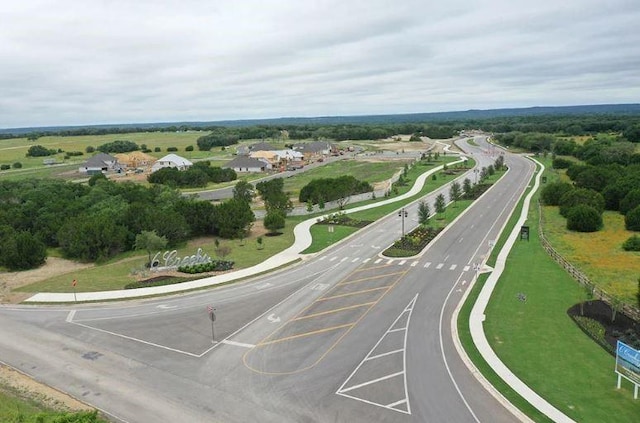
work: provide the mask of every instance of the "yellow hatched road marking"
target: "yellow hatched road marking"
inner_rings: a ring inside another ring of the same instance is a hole
[[[375,302],[371,302],[353,305],[340,308],[316,313],[295,318],[289,321],[297,321],[316,317],[348,310],[366,306],[370,306],[375,304],[377,302],[373,301]]]
[[[257,346],[264,346],[277,343],[283,342],[289,340],[310,336],[317,334],[336,330],[348,327],[355,325],[357,321],[346,324],[320,329],[313,331],[307,332],[273,340],[259,343]]]
[[[316,300],[315,302],[325,301],[328,300],[350,296],[369,292],[388,289],[394,285],[392,284],[393,285],[383,286],[384,287],[370,288],[370,289],[353,292],[337,295],[329,297],[323,297]]]

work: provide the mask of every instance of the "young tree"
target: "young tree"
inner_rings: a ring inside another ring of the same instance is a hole
[[[148,255],[148,263],[151,264],[151,254],[156,251],[164,249],[168,243],[166,237],[158,236],[155,231],[143,231],[136,236],[134,245],[136,250],[143,250],[147,251]]]
[[[444,195],[441,193],[436,197],[434,206],[436,213],[440,214],[441,215],[445,212],[446,208],[446,201]]]
[[[269,230],[271,234],[277,233],[279,229],[285,228],[285,217],[278,211],[272,211],[267,213],[264,219],[263,223],[265,228]]]
[[[237,182],[233,190],[233,198],[237,199],[251,203],[254,193],[254,186],[245,180],[243,179]]]
[[[429,224],[429,220],[431,212],[430,208],[426,201],[423,200],[419,202],[418,209],[418,214],[419,222],[421,225],[428,226]]]
[[[465,178],[463,182],[462,189],[464,198],[471,198],[473,188],[472,187],[471,181],[469,178]]]
[[[454,207],[456,207],[456,205],[457,201],[461,198],[462,192],[460,184],[456,181],[455,181],[451,184],[450,188],[449,195],[451,199],[454,203]]]

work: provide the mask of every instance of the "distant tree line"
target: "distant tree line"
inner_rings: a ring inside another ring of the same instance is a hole
[[[89,186],[55,180],[44,180],[0,181],[0,265],[12,270],[19,270],[37,267],[45,261],[47,248],[59,248],[65,257],[89,262],[106,260],[122,252],[134,249],[136,236],[144,231],[153,231],[159,236],[166,238],[168,247],[174,247],[193,237],[211,235],[229,238],[244,237],[255,219],[248,202],[234,199],[215,205],[209,202],[182,196],[178,191],[162,185],[146,187],[133,183],[117,183],[98,177]]]

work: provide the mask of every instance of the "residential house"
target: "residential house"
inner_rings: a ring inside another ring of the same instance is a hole
[[[230,168],[239,173],[254,172],[264,172],[269,169],[271,169],[271,164],[265,160],[261,159],[253,158],[245,156],[238,156],[221,167],[226,168]]]
[[[127,168],[131,169],[142,168],[148,168],[152,166],[157,160],[155,157],[140,151],[132,151],[134,152],[116,154],[115,156],[120,164]]]
[[[329,142],[325,141],[313,141],[315,142],[303,143],[298,143],[293,146],[294,150],[301,152],[303,155],[305,160],[312,162],[325,157],[332,153],[332,146]]]
[[[171,153],[157,160],[152,166],[151,171],[154,172],[162,168],[171,167],[176,168],[179,170],[185,170],[192,166],[192,162],[182,157],[175,154]]]
[[[117,171],[121,168],[117,160],[115,157],[105,153],[98,153],[90,158],[79,167],[79,173],[86,173],[92,175],[98,173],[104,173],[110,171]]]
[[[262,151],[270,151],[275,150],[275,147],[265,142],[260,142],[250,146],[249,148],[251,152]]]

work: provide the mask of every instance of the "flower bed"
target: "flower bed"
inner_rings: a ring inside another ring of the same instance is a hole
[[[415,229],[400,239],[396,241],[393,245],[383,252],[383,255],[390,257],[407,257],[419,254],[444,228],[440,227],[436,228],[422,226]]]

